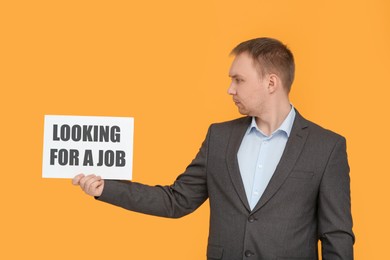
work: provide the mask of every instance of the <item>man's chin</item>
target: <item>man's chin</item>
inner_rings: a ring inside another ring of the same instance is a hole
[[[238,108],[238,112],[242,115],[248,116],[246,115],[248,115],[248,111],[247,111],[243,109]]]

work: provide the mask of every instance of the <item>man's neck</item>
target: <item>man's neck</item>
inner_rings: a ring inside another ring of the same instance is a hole
[[[257,116],[256,117],[256,122],[258,127],[262,132],[268,136],[272,134],[275,130],[279,128],[290,112],[292,107],[291,106],[290,102],[288,101],[289,102],[285,102],[267,110],[263,111],[263,113]]]

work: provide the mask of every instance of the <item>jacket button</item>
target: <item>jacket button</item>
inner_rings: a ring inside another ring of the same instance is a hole
[[[256,220],[254,217],[255,216],[249,216],[248,219],[249,222],[252,223]]]
[[[251,251],[250,250],[246,250],[244,254],[245,254],[246,257],[250,257],[254,255],[255,254]]]

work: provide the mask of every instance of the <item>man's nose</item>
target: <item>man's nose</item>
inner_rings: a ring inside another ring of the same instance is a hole
[[[235,95],[236,93],[236,89],[233,83],[231,83],[227,91],[228,94],[231,95]]]

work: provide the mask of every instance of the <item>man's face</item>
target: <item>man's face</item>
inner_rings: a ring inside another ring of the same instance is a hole
[[[240,113],[244,115],[257,116],[262,113],[268,99],[269,94],[267,90],[269,82],[267,75],[262,76],[255,64],[252,58],[245,52],[236,56],[232,64],[229,72],[229,76],[232,80],[227,93],[232,96],[235,103]]]

